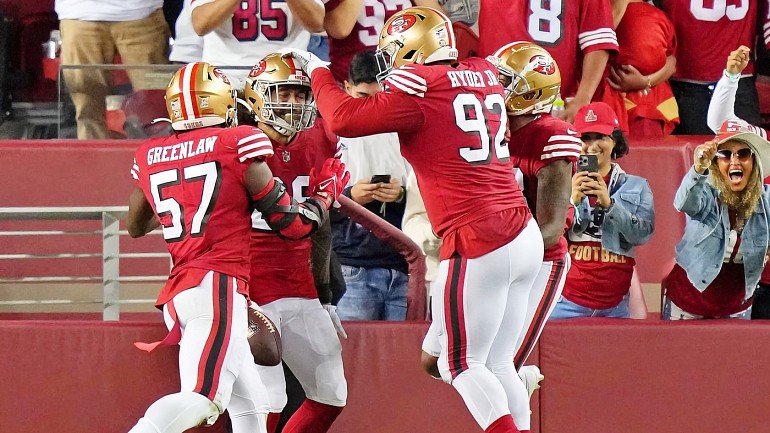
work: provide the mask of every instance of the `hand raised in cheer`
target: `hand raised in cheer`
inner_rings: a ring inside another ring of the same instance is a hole
[[[726,65],[726,69],[728,73],[734,75],[742,73],[743,71],[748,65],[750,58],[750,50],[748,47],[741,45],[739,48],[731,52],[728,57]]]
[[[712,161],[716,154],[718,149],[717,140],[715,139],[706,142],[696,147],[694,151],[694,168],[697,173],[702,174],[710,167]]]

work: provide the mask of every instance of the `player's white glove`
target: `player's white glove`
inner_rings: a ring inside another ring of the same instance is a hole
[[[315,55],[307,51],[291,48],[285,48],[278,51],[281,55],[290,54],[299,67],[306,72],[311,77],[313,71],[318,68],[328,68],[329,62],[323,61]]]
[[[336,312],[336,306],[329,304],[322,304],[323,308],[327,311],[331,319],[335,329],[339,336],[340,336],[344,339],[347,339],[347,334],[342,326],[341,321],[339,317]]]

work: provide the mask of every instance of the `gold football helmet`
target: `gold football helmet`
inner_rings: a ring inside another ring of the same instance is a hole
[[[375,53],[380,71],[377,77],[378,81],[382,81],[390,72],[394,68],[413,63],[422,64],[429,64],[437,61],[450,60],[455,61],[458,57],[458,51],[451,21],[442,13],[434,9],[426,7],[413,7],[402,10],[389,18],[380,33],[378,49]]]
[[[545,49],[531,42],[524,42],[520,41],[508,44],[501,48],[493,55],[486,58],[497,66],[500,81],[506,91],[506,107],[508,114],[513,115],[549,113],[554,102],[559,96],[561,82],[560,71],[554,59]]]
[[[268,55],[252,68],[246,80],[244,95],[247,104],[256,120],[271,126],[284,136],[289,136],[299,131],[309,128],[313,125],[316,115],[316,111],[309,76],[301,69],[296,66],[291,54],[282,54],[274,53]]]
[[[166,106],[173,129],[178,130],[186,130],[216,125],[224,123],[228,126],[236,125],[236,107],[235,92],[228,79],[222,72],[205,62],[195,62],[184,66],[174,74],[167,88],[165,96]]]

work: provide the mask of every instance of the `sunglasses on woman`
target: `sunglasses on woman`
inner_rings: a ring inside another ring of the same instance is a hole
[[[739,162],[744,162],[748,161],[751,157],[753,153],[750,148],[743,148],[733,152],[727,149],[717,150],[716,157],[720,159],[729,161],[732,160],[733,154],[735,154]]]

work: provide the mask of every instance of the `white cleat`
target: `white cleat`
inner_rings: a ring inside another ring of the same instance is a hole
[[[539,369],[537,365],[527,365],[520,368],[518,372],[518,375],[525,386],[527,390],[529,397],[531,397],[535,390],[540,388],[539,384],[544,378]]]

